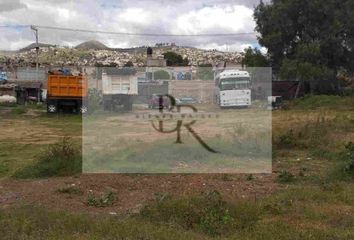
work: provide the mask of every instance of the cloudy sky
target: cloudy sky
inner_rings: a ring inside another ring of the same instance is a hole
[[[260,0],[154,0],[71,0],[0,0],[0,50],[15,50],[34,42],[35,38],[33,33],[27,25],[51,26],[69,28],[118,32],[143,33],[184,34],[202,34],[254,32],[255,25],[252,14],[254,6],[258,4]],[[216,49],[226,51],[240,51],[249,46],[258,47],[256,34],[233,36],[171,37],[151,36],[125,36],[105,34],[74,32],[43,29],[39,28],[39,42],[46,43],[73,46],[88,40],[98,40],[110,47],[130,47],[146,45],[153,45],[158,42],[174,42],[178,45],[190,46],[207,49]]]

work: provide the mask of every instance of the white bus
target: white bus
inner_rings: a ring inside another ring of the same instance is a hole
[[[250,76],[247,71],[233,70],[224,70],[216,75],[215,80],[215,96],[216,104],[222,107],[247,107],[251,106],[251,85]]]

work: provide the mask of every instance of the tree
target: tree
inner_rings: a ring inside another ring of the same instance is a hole
[[[269,67],[269,63],[267,58],[261,53],[259,49],[255,48],[253,50],[250,46],[249,48],[245,49],[245,54],[242,60],[242,65],[244,65],[248,67]]]
[[[353,13],[354,5],[354,1],[350,0],[273,0],[269,5],[262,2],[255,8],[254,14],[254,18],[256,22],[256,29],[261,35],[259,38],[259,43],[267,48],[274,71],[284,78],[298,79],[312,83],[323,84],[323,79],[331,79],[333,84],[336,80],[336,76],[340,69],[344,69],[352,73],[354,69],[354,60],[353,49],[354,45],[353,34],[354,17]]]
[[[163,70],[157,70],[159,71],[155,71],[154,74],[154,79],[157,80],[168,80],[170,79],[170,75],[167,71]]]
[[[188,66],[189,61],[188,60],[187,58],[184,58],[180,55],[174,52],[167,52],[163,54],[164,58],[168,61],[166,61],[167,66]]]
[[[125,67],[134,67],[134,65],[132,61],[129,61],[125,63],[124,66]]]

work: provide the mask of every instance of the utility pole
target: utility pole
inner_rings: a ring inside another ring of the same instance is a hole
[[[30,28],[35,32],[36,44],[36,72],[37,80],[40,80],[38,79],[39,77],[39,51],[38,34],[38,28],[33,25],[32,24]],[[38,90],[38,94],[37,99],[39,103],[40,101],[40,90]]]
[[[39,55],[39,50],[38,35],[38,28],[33,25],[31,25],[31,29],[35,32],[36,44],[36,70],[38,74],[39,65],[38,61]]]

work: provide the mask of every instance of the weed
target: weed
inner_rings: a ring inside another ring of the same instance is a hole
[[[223,182],[224,181],[232,181],[233,180],[232,175],[228,174],[223,174],[221,178]]]
[[[27,205],[21,206],[0,210],[0,225],[1,239],[26,239],[30,240],[41,239],[139,239],[143,240],[152,239],[160,240],[165,239],[190,240],[204,240],[209,239],[204,236],[191,232],[181,231],[181,229],[173,229],[168,226],[157,226],[147,222],[129,218],[123,221],[118,220],[114,217],[98,215],[92,216],[84,214],[70,214],[60,211],[51,211],[35,206]]]
[[[6,165],[2,164],[0,164],[0,176],[5,175],[9,170],[9,169]]]
[[[346,172],[354,175],[354,143],[352,142],[350,142],[345,145],[346,152],[347,150],[347,155],[349,159],[350,162],[349,162],[345,168],[345,170]]]
[[[76,174],[81,172],[82,166],[82,160],[81,153],[78,147],[72,142],[70,138],[64,137],[61,141],[57,143],[52,145],[39,155],[38,160],[35,164],[26,167],[14,173],[14,177],[19,178],[38,178],[42,177],[63,176],[67,176]]]
[[[334,167],[330,170],[327,176],[326,181],[332,182],[341,181],[350,181],[354,180],[354,142],[350,142],[346,144],[345,145],[344,151],[338,152],[334,154],[335,156],[336,157],[332,158],[336,160]]]
[[[100,207],[104,207],[113,205],[114,199],[115,201],[115,196],[114,192],[110,191],[105,192],[102,196],[96,197],[90,192],[88,196],[87,195],[86,204],[89,206]]]
[[[80,188],[70,185],[71,186],[66,186],[58,189],[57,192],[60,193],[67,194],[71,194],[82,195],[83,193],[83,192]]]
[[[246,180],[248,181],[252,181],[254,178],[253,174],[249,174],[248,176],[247,174]]]
[[[245,202],[240,202],[239,204],[235,205],[225,202],[217,191],[212,191],[188,197],[183,197],[176,199],[171,199],[160,201],[144,207],[140,212],[140,216],[150,220],[148,221],[162,222],[180,226],[186,229],[193,229],[212,236],[232,233],[235,229],[242,229],[250,227],[258,221],[259,215],[258,207]]]
[[[299,177],[305,177],[305,173],[307,170],[307,168],[303,167],[300,169],[298,176],[299,174]]]
[[[311,96],[307,96],[303,98],[297,99],[296,99],[290,103],[292,109],[314,109],[323,108],[332,109],[336,109],[340,108],[349,109],[353,107],[350,103],[351,102],[352,104],[352,100],[349,98],[343,98],[339,96],[321,95],[313,95]]]
[[[25,106],[18,106],[14,107],[11,111],[11,113],[15,115],[19,115],[23,114],[27,112],[27,110]]]
[[[155,199],[157,202],[161,202],[171,198],[171,194],[170,193],[160,192],[156,192],[158,193],[154,193],[155,197]]]
[[[296,141],[293,130],[292,129],[290,130],[284,134],[279,137],[279,145],[282,147],[292,147],[296,145]]]
[[[285,170],[282,170],[278,175],[277,179],[279,183],[290,183],[295,181],[295,176],[291,173]]]

